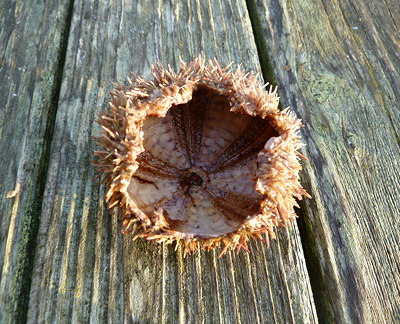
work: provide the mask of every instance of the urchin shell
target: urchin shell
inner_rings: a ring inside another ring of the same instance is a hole
[[[229,248],[246,249],[249,238],[275,237],[274,228],[286,224],[295,218],[296,198],[309,197],[298,181],[298,174],[301,167],[299,160],[301,144],[299,133],[301,122],[287,109],[278,111],[279,98],[276,91],[261,84],[256,74],[243,72],[240,67],[232,73],[229,66],[222,68],[216,60],[207,62],[200,57],[188,64],[181,62],[181,69],[177,74],[159,64],[153,67],[153,81],[138,77],[128,78],[128,85],[116,84],[111,94],[110,107],[102,113],[98,120],[102,128],[101,136],[97,138],[101,150],[94,152],[99,157],[96,163],[101,172],[105,174],[104,181],[107,187],[106,199],[110,208],[120,207],[123,233],[132,233],[133,237],[182,245],[185,253],[192,253],[199,248],[212,249],[222,245],[221,255]]]

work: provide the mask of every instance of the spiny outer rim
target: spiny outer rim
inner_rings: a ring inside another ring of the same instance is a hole
[[[245,74],[240,66],[234,71],[230,71],[231,64],[222,69],[216,60],[206,62],[200,56],[188,64],[181,61],[180,73],[175,74],[170,67],[166,69],[160,63],[152,67],[153,81],[134,76],[128,80],[128,85],[115,84],[111,95],[110,108],[104,111],[97,121],[102,127],[101,136],[96,139],[102,149],[94,153],[100,158],[95,162],[101,173],[106,174],[103,181],[107,187],[106,199],[111,209],[120,207],[123,221],[122,233],[133,233],[135,239],[139,237],[149,240],[169,243],[176,242],[176,246],[182,245],[185,254],[194,252],[199,248],[210,250],[223,245],[220,256],[224,254],[228,248],[248,251],[247,243],[250,237],[261,239],[264,233],[267,244],[270,237],[275,238],[274,227],[284,226],[296,217],[292,206],[297,206],[295,198],[310,197],[299,182],[298,174],[301,169],[298,156],[303,157],[298,151],[303,145],[300,141],[299,130],[301,123],[288,109],[278,111],[279,98],[275,89],[265,90],[268,84],[262,85],[257,75],[252,72]],[[203,86],[227,98],[230,102],[232,112],[268,119],[273,127],[278,131],[279,136],[271,138],[257,155],[256,190],[266,197],[261,203],[261,213],[248,218],[236,231],[217,238],[208,238],[184,237],[178,232],[170,230],[162,212],[156,212],[150,217],[143,213],[129,197],[127,190],[131,178],[138,167],[137,156],[144,151],[142,125],[147,116],[164,117],[171,106],[187,103],[198,86]]]

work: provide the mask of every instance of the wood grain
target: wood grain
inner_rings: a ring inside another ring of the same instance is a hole
[[[216,57],[223,62],[243,62],[246,67],[259,70],[258,59],[249,18],[243,0],[229,4],[224,1],[158,1],[121,1],[105,2],[84,1],[75,3],[50,158],[50,163],[43,203],[29,304],[28,322],[133,323],[173,323],[212,322],[231,323],[300,322],[313,323],[317,320],[297,226],[279,231],[277,240],[268,248],[258,242],[251,244],[252,254],[229,254],[218,260],[217,253],[203,252],[184,258],[181,250],[175,251],[173,246],[156,245],[138,240],[134,242],[120,234],[120,225],[116,215],[110,216],[105,209],[103,187],[93,180],[96,174],[90,160],[95,146],[91,136],[99,134],[99,127],[94,122],[95,114],[105,107],[112,80],[124,81],[131,71],[148,77],[151,62],[161,61],[177,68],[180,56],[187,61],[201,53],[206,57]]]
[[[306,167],[305,182],[314,199],[306,201],[303,220],[304,242],[320,321],[340,323],[398,323],[400,319],[400,246],[399,240],[400,226],[400,139],[400,44],[399,23],[400,13],[397,1],[369,2],[354,0],[332,1],[302,1],[261,0],[248,2],[254,5],[251,14],[258,18],[258,46],[261,52],[268,51],[284,106],[290,105],[304,121],[303,135],[307,144],[306,153],[310,160]]]
[[[26,315],[27,305],[27,295],[30,285],[30,270],[32,265],[35,240],[39,219],[45,176],[47,171],[48,149],[51,138],[51,122],[55,108],[54,99],[57,95],[57,81],[62,55],[62,34],[67,13],[67,2],[62,0],[44,4],[42,1],[2,1],[0,7],[0,170],[0,323],[20,323]]]

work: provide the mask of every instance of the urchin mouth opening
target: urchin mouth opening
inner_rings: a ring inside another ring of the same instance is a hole
[[[202,85],[192,92],[192,98],[186,103],[171,106],[164,117],[147,116],[142,127],[144,137],[143,144],[145,151],[138,156],[139,167],[131,179],[128,191],[130,198],[142,212],[152,219],[154,214],[161,211],[168,225],[168,231],[177,233],[177,236],[188,237],[216,237],[236,231],[252,216],[261,213],[261,203],[265,197],[256,190],[257,154],[262,150],[269,139],[279,135],[269,120],[231,112],[233,94],[222,95],[211,89]]]
[[[180,174],[180,185],[183,192],[187,192],[191,188],[204,188],[209,182],[208,176],[206,172],[200,168],[192,167],[184,171],[183,169],[181,173]]]

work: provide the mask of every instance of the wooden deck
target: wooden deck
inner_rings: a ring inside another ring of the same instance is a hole
[[[400,323],[400,11],[398,1],[331,0],[163,1],[89,1],[67,0],[39,1],[5,0],[0,3],[0,297],[0,323],[354,323]],[[304,163],[303,184],[313,197],[302,204],[298,224],[278,231],[278,238],[269,248],[258,242],[251,243],[251,253],[229,253],[219,260],[216,253],[203,252],[184,258],[181,250],[122,237],[117,215],[109,216],[103,198],[105,189],[93,180],[96,174],[91,162],[95,145],[91,137],[100,131],[94,117],[106,104],[112,80],[124,81],[131,71],[148,76],[151,62],[161,61],[177,68],[180,57],[188,62],[200,53],[207,58],[217,57],[222,62],[243,62],[244,67],[262,72],[265,79],[279,86],[282,106],[289,106],[303,121],[304,153],[311,161]]]

